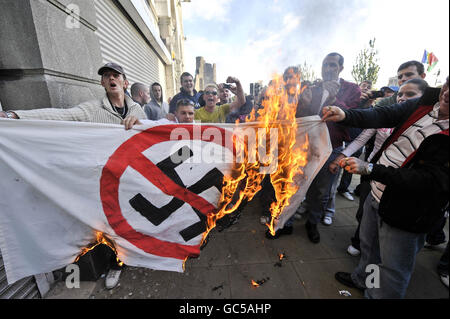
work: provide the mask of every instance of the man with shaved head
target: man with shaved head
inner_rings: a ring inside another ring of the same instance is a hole
[[[149,103],[150,101],[150,91],[149,87],[141,83],[137,82],[131,86],[131,96],[134,101],[142,106]]]

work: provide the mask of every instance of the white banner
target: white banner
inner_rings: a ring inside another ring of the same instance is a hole
[[[232,146],[228,145],[226,136],[238,127],[233,124],[187,125],[142,125],[126,132],[122,125],[74,122],[0,119],[0,248],[3,256],[8,282],[12,283],[26,276],[53,271],[74,262],[82,248],[93,242],[97,231],[104,233],[115,242],[119,259],[127,265],[182,272],[184,258],[197,255],[205,226],[205,216],[215,210],[220,196],[222,177],[230,173],[233,162]],[[277,228],[282,227],[287,219],[294,214],[313,178],[332,151],[326,125],[316,116],[299,120],[298,141],[307,133],[309,138],[308,163],[304,168],[302,177],[293,180],[301,186],[281,215]],[[223,140],[212,139],[210,133],[215,130],[222,134]]]

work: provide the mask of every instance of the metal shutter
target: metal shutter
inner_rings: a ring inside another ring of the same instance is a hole
[[[34,277],[32,276],[22,279],[16,282],[11,285],[8,285],[6,277],[6,273],[3,262],[3,259],[0,251],[0,299],[30,299],[41,298],[36,282]]]
[[[139,82],[149,85],[154,82],[159,82],[159,73],[160,64],[158,56],[135,28],[128,20],[112,0],[95,0],[95,5],[98,28],[96,32],[99,38],[103,63],[112,62],[120,64],[124,69],[130,83]]]

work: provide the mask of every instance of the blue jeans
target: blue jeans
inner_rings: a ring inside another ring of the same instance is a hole
[[[375,299],[387,298],[391,299],[396,298],[404,298],[412,274],[414,270],[416,255],[424,245],[426,234],[420,234],[408,232],[383,223],[379,230],[380,250],[382,263],[379,265],[380,269],[380,289],[366,289],[367,298],[377,298]]]
[[[335,200],[337,192],[338,184],[339,181],[338,176],[339,176],[342,169],[343,168],[339,168],[338,172],[336,174],[332,174],[330,175],[334,175],[331,180],[331,184],[330,189],[327,196],[324,197],[324,209],[325,207],[324,216],[325,216],[333,218],[335,213]],[[339,154],[338,152],[336,156]]]
[[[426,234],[418,234],[405,231],[391,226],[385,223],[380,222],[378,215],[378,204],[371,194],[369,194],[364,205],[364,211],[361,223],[360,233],[361,245],[361,257],[358,265],[351,275],[353,281],[359,286],[365,288],[365,280],[367,275],[366,270],[367,265],[371,264],[375,264],[379,266],[380,283],[379,288],[369,288],[365,290],[365,296],[368,298],[382,299],[387,298],[404,298],[415,264],[416,255],[424,245]]]
[[[306,197],[302,204],[304,210],[309,212],[308,217],[308,221],[312,224],[318,224],[324,216],[328,216],[333,217],[335,212],[335,197],[339,173],[334,174],[329,171],[329,164],[340,154],[343,149],[342,146],[334,149],[329,157],[312,182],[306,194]]]

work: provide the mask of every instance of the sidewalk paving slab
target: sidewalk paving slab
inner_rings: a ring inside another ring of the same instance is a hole
[[[344,261],[337,259],[331,259],[319,261],[307,262],[295,262],[294,265],[301,278],[308,295],[308,298],[321,299],[328,299],[363,298],[362,294],[356,289],[349,288],[342,285],[334,279],[334,274],[337,269],[352,269],[351,266],[356,266],[356,262],[354,263],[349,262],[349,257]],[[346,291],[350,292],[351,296],[347,297],[339,293],[339,291]]]
[[[348,255],[346,251],[357,224],[355,217],[359,198],[349,201],[337,194],[336,201],[336,214],[331,226],[318,225],[322,241],[315,245],[308,240],[305,228],[305,218],[295,220],[293,234],[282,236],[275,240],[270,240],[265,237],[266,226],[260,224],[261,211],[257,197],[245,207],[237,223],[220,232],[216,228],[211,231],[207,245],[203,248],[199,257],[187,260],[184,273],[160,271],[137,267],[126,267],[122,273],[119,284],[115,289],[107,290],[104,285],[104,277],[95,282],[82,282],[81,288],[68,289],[63,282],[57,283],[45,298],[63,299],[222,299],[363,299],[363,294],[357,290],[343,286],[334,279],[335,272],[340,271],[352,272],[360,258]],[[449,298],[448,289],[441,282],[435,270],[446,244],[442,244],[432,249],[424,248],[418,254],[415,269],[405,298],[413,299]],[[252,287],[251,280],[264,282],[258,287]],[[352,296],[346,297],[339,294],[343,290],[347,290]],[[279,256],[282,252],[286,256],[280,261]],[[448,223],[445,229],[448,239]]]
[[[230,266],[230,276],[231,292],[232,298],[239,299],[292,299],[307,298],[306,292],[293,266],[293,262],[282,262],[282,267],[274,266],[275,262],[270,263],[252,264],[241,264]],[[252,280],[261,284],[256,287],[252,285]]]

